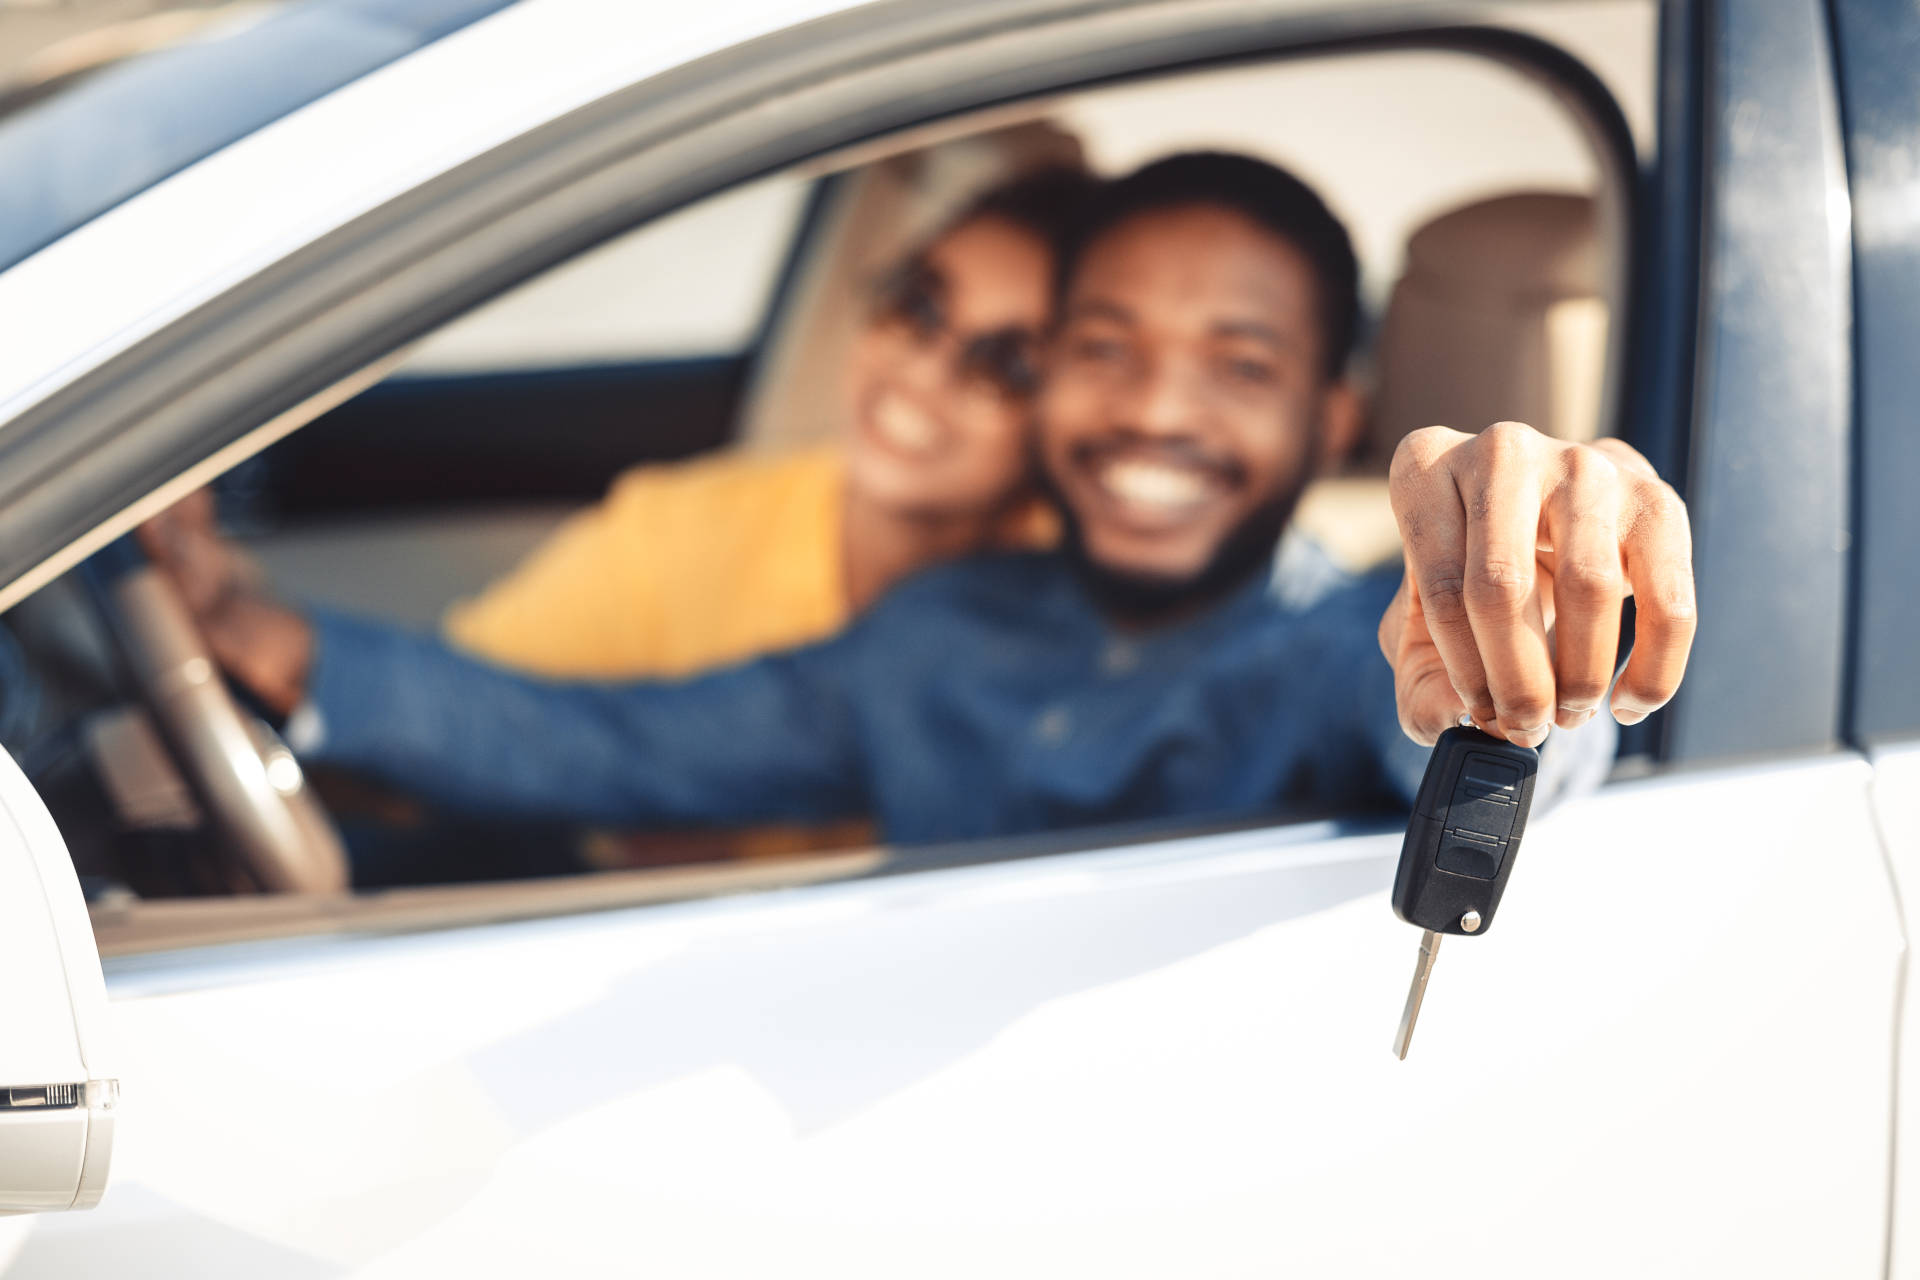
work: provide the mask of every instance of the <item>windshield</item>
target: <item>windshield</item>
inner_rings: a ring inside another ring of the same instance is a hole
[[[119,203],[295,109],[509,4],[509,0],[303,0],[278,6],[233,4],[181,41],[105,63],[96,70],[55,68],[44,86],[29,83],[0,87],[0,110],[8,100],[24,104],[0,122],[0,271],[9,267]]]

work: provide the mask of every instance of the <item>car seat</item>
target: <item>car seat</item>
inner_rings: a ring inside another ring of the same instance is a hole
[[[1473,431],[1500,420],[1520,420],[1558,438],[1591,440],[1606,419],[1610,280],[1595,199],[1577,194],[1532,192],[1505,194],[1460,206],[1423,223],[1409,238],[1402,274],[1391,291],[1373,351],[1374,396],[1362,441],[1341,473],[1311,486],[1296,516],[1296,525],[1322,543],[1342,566],[1360,571],[1394,558],[1400,546],[1386,495],[1386,471],[1395,447],[1407,433],[1435,423]]]

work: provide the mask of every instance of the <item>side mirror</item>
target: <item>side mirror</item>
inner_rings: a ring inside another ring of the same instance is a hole
[[[67,849],[47,809],[12,759],[0,750],[0,1213],[90,1208],[99,1202],[107,1180],[119,1083],[104,1071],[102,1039],[106,1014],[104,984],[87,911]]]

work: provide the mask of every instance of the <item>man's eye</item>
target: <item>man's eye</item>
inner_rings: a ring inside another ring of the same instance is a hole
[[[1243,385],[1268,386],[1279,381],[1279,370],[1271,362],[1245,357],[1230,357],[1224,361],[1224,372],[1234,381]]]
[[[1076,339],[1071,345],[1072,354],[1076,359],[1090,363],[1115,364],[1125,361],[1128,351],[1123,343],[1111,339],[1091,338]]]

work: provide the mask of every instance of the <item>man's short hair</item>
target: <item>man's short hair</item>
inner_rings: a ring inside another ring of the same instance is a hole
[[[1347,229],[1310,187],[1285,169],[1249,156],[1220,152],[1187,152],[1160,159],[1110,183],[1091,206],[1057,259],[1057,293],[1063,300],[1088,249],[1117,227],[1145,214],[1184,207],[1200,206],[1233,211],[1296,247],[1309,262],[1316,281],[1326,376],[1340,377],[1355,341],[1359,311],[1357,263]]]

